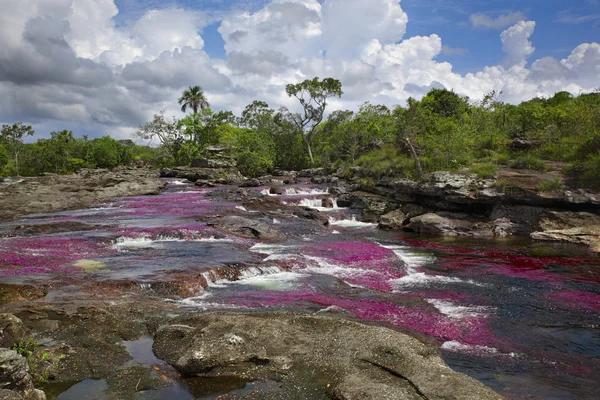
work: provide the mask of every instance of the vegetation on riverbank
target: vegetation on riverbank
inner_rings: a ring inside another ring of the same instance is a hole
[[[348,174],[360,171],[361,177],[371,179],[408,177],[418,180],[423,173],[441,170],[473,172],[482,177],[491,177],[502,167],[522,169],[547,170],[549,162],[561,167],[577,186],[600,188],[600,90],[575,96],[562,91],[549,98],[536,98],[518,105],[502,103],[501,93],[491,92],[483,100],[474,102],[449,90],[434,88],[420,100],[410,99],[406,105],[392,108],[366,103],[356,111],[337,110],[324,117],[328,100],[342,95],[340,82],[330,77],[321,81],[316,78],[286,88],[287,95],[298,98],[302,113],[294,113],[284,108],[274,109],[262,101],[253,101],[239,117],[228,111],[213,112],[201,87],[187,89],[179,100],[183,112],[190,112],[183,118],[168,119],[160,113],[139,130],[138,137],[160,143],[159,147],[138,146],[131,141],[117,141],[107,136],[99,139],[76,139],[71,131],[52,132],[50,139],[39,139],[36,143],[24,144],[22,140],[33,132],[21,123],[3,127],[0,142],[0,171],[4,174],[34,175],[44,172],[68,173],[83,167],[113,167],[139,161],[150,162],[157,166],[187,165],[197,158],[209,157],[207,149],[217,146],[228,156],[235,160],[243,174],[254,177],[275,169],[299,169],[322,166],[345,170]],[[558,187],[554,183],[543,189]]]

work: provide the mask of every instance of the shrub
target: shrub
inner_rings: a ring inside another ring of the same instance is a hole
[[[543,192],[556,191],[561,189],[565,186],[564,185],[561,179],[557,177],[558,178],[553,178],[540,183],[538,186],[538,190]]]

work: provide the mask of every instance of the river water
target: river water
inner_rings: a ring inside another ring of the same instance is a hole
[[[152,290],[161,279],[175,271],[201,277],[202,289],[190,292],[190,297],[166,299],[187,310],[283,310],[340,313],[373,323],[392,326],[440,346],[443,357],[454,370],[470,375],[511,399],[597,399],[600,393],[600,261],[582,248],[558,244],[538,243],[523,239],[479,240],[428,238],[379,230],[376,225],[357,221],[351,210],[323,207],[322,199],[328,197],[326,187],[306,185],[288,187],[281,200],[318,209],[330,218],[330,226],[307,228],[297,220],[260,215],[261,219],[288,234],[291,239],[274,244],[231,236],[198,221],[201,216],[233,214],[257,218],[254,211],[207,195],[211,189],[200,189],[177,180],[169,180],[169,189],[160,196],[122,198],[84,210],[30,216],[25,219],[0,225],[0,231],[11,232],[17,225],[26,231],[28,225],[83,222],[98,225],[96,230],[0,239],[0,266],[0,281],[10,283],[59,281],[84,274],[87,282],[135,281],[140,288]],[[256,188],[253,195],[258,197],[265,188]]]

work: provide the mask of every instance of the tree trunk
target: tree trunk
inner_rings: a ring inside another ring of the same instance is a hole
[[[310,142],[303,133],[302,137],[303,141],[305,144],[306,145],[309,156],[312,165],[313,163],[314,165],[314,160],[313,156]]]
[[[405,141],[410,151],[415,163],[420,178],[423,178],[424,173],[423,172],[421,164],[415,149],[411,142],[409,137],[405,137]]]

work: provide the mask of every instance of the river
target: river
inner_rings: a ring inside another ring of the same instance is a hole
[[[54,282],[72,297],[77,283],[63,284],[67,277],[84,276],[87,283],[134,281],[142,289],[152,290],[175,271],[182,276],[199,276],[201,287],[185,298],[164,296],[184,310],[283,310],[338,313],[374,323],[392,326],[440,346],[443,357],[450,367],[479,380],[510,399],[597,399],[600,391],[600,261],[582,248],[568,245],[541,243],[523,239],[487,240],[424,237],[379,230],[376,225],[357,221],[351,209],[323,208],[322,199],[328,197],[326,186],[308,185],[287,186],[281,200],[318,209],[330,219],[330,225],[308,228],[298,220],[261,214],[208,195],[212,189],[202,189],[170,178],[168,189],[160,196],[124,198],[83,210],[33,215],[19,221],[2,223],[0,231],[9,232],[18,226],[26,231],[28,225],[67,223],[94,224],[97,229],[49,234],[38,234],[0,239],[0,265],[12,265],[0,270],[0,279],[6,283]],[[275,243],[236,237],[207,226],[198,218],[214,214],[258,217],[285,233],[291,239]],[[265,188],[251,189],[256,198]],[[67,296],[58,291],[51,296]]]

